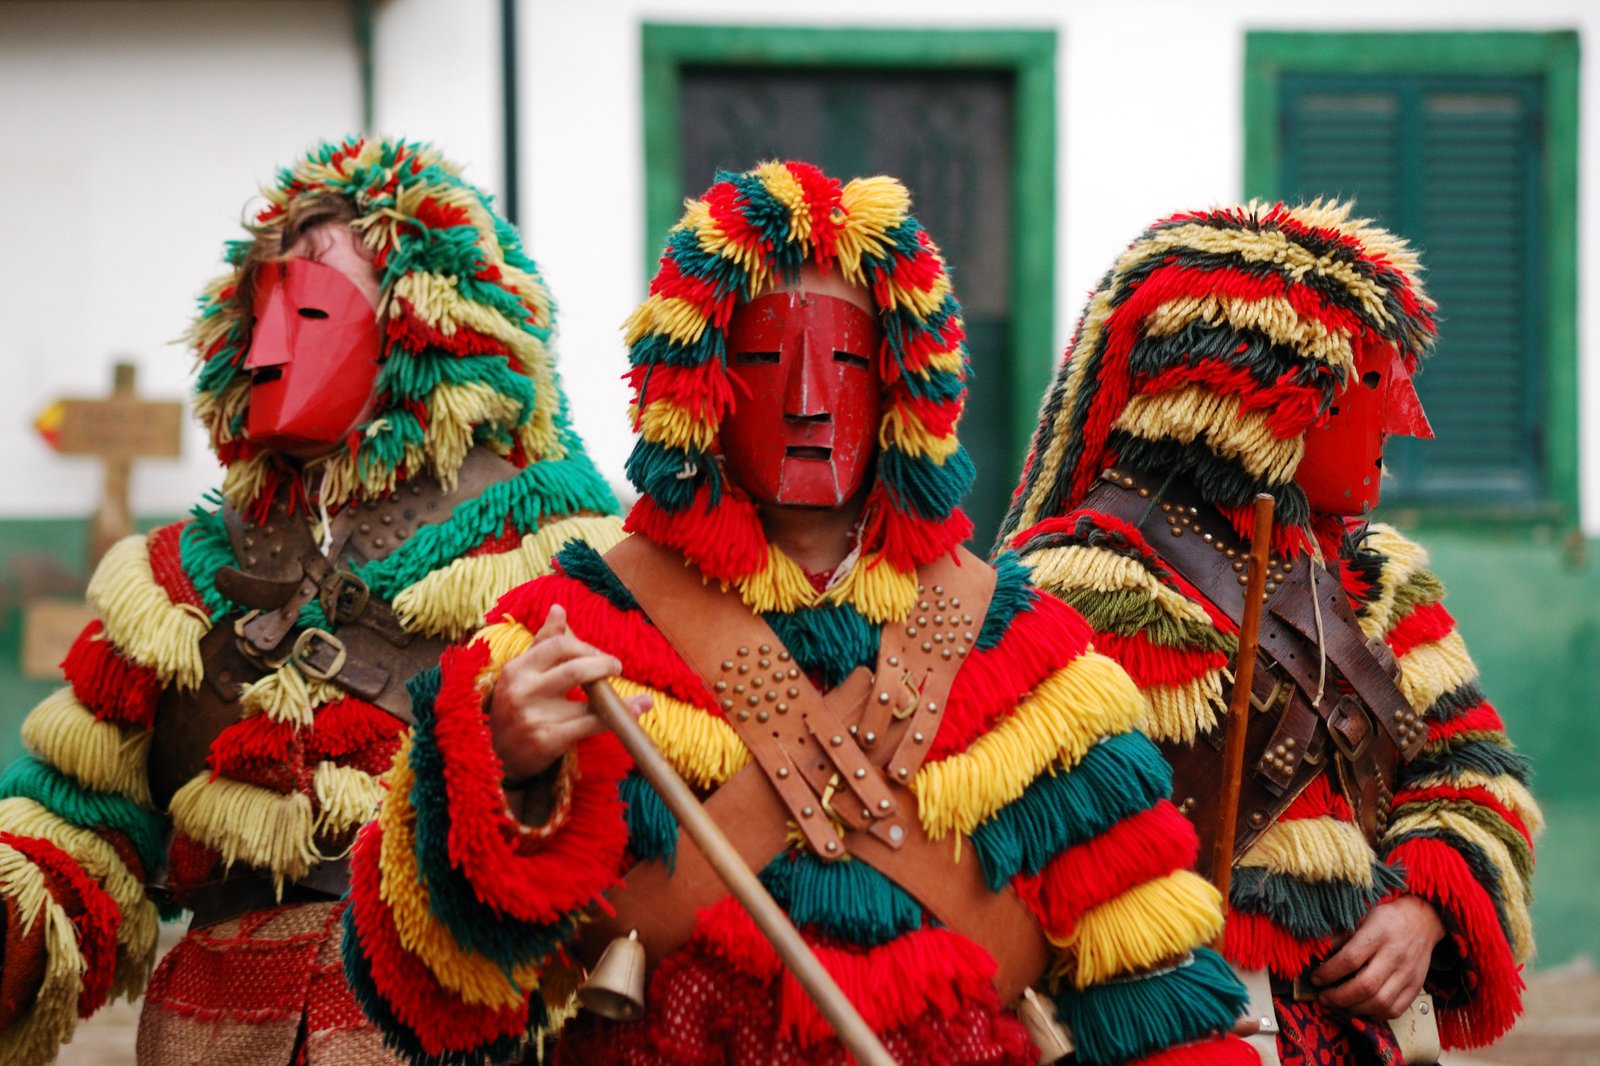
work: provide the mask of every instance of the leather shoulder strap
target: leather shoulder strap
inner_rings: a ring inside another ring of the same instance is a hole
[[[993,586],[993,571],[971,555],[924,579],[920,611],[902,627],[885,627],[877,678],[863,708],[831,706],[801,672],[776,636],[733,592],[707,585],[680,555],[635,535],[610,550],[605,559],[662,633],[706,682],[756,761],[717,790],[705,805],[749,865],[758,871],[785,847],[792,822],[824,862],[849,854],[891,877],[940,921],[988,949],[999,965],[995,983],[1008,1003],[1043,972],[1049,949],[1033,916],[1012,890],[989,892],[973,848],[955,840],[931,842],[923,829],[908,784],[930,743],[949,688],[983,617]],[[693,930],[695,913],[727,894],[689,838],[680,835],[674,868],[642,862],[626,875],[623,887],[607,897],[617,913],[585,932],[584,942],[597,954],[611,934],[637,931],[655,962],[684,942]]]

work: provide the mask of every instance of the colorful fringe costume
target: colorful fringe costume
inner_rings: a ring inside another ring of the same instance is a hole
[[[1149,700],[1148,734],[1173,753],[1205,744],[1227,707],[1238,624],[1169,564],[1183,536],[1220,550],[1227,534],[1249,543],[1253,494],[1271,491],[1279,503],[1272,547],[1280,576],[1318,554],[1348,598],[1363,637],[1381,639],[1398,659],[1403,728],[1422,748],[1399,768],[1370,839],[1359,824],[1331,759],[1235,863],[1224,949],[1230,961],[1286,982],[1326,957],[1376,904],[1405,892],[1433,903],[1448,930],[1429,975],[1445,1047],[1481,1046],[1505,1032],[1520,1012],[1520,965],[1532,951],[1528,888],[1541,813],[1526,788],[1527,766],[1503,734],[1420,548],[1389,527],[1312,514],[1294,480],[1306,431],[1329,411],[1350,379],[1355,344],[1388,341],[1412,368],[1434,339],[1433,305],[1420,290],[1415,257],[1400,240],[1350,216],[1347,205],[1251,205],[1163,219],[1132,244],[1094,292],[1043,406],[1031,454],[1002,533],[1002,543],[1019,551],[1036,582],[1080,611],[1094,631],[1093,645],[1122,664]],[[1394,1061],[1387,1027],[1278,995],[1283,1063]],[[1137,488],[1149,524],[1128,521],[1082,502],[1106,480]],[[1185,493],[1201,502],[1192,510],[1168,502]]]
[[[117,543],[96,570],[88,594],[100,617],[81,634],[63,664],[69,683],[30,714],[22,736],[30,752],[0,778],[0,895],[5,907],[5,978],[0,983],[0,1062],[42,1064],[109,995],[146,993],[140,1063],[347,1063],[390,1059],[350,996],[337,951],[343,853],[378,808],[381,775],[404,740],[407,680],[430,647],[469,634],[501,593],[549,570],[550,558],[571,539],[607,547],[622,536],[614,498],[571,430],[547,345],[553,321],[549,294],[510,226],[431,147],[389,140],[356,140],[317,148],[268,187],[252,238],[278,250],[286,212],[299,200],[342,201],[355,211],[354,229],[382,276],[383,359],[376,414],[337,453],[302,468],[244,438],[251,299],[236,282],[250,240],[231,245],[233,270],[206,290],[192,335],[200,365],[196,407],[227,470],[221,498],[196,509],[192,519]],[[273,611],[249,613],[229,595],[258,585],[269,554],[300,537],[309,545],[343,526],[349,535],[336,576],[353,599],[317,597],[286,609],[286,655],[236,674],[217,671],[240,633]],[[254,904],[195,927],[150,978],[158,920],[240,887],[256,890]],[[374,617],[386,626],[376,659],[356,652]],[[177,752],[176,763],[186,776],[163,784],[158,759]],[[227,709],[223,721],[199,721],[190,712],[206,704]],[[316,654],[348,645],[349,654],[313,669]]]
[[[883,176],[841,185],[807,164],[789,162],[722,176],[673,230],[648,298],[628,324],[639,436],[629,470],[642,495],[627,528],[692,565],[700,580],[726,588],[770,627],[814,686],[825,692],[878,661],[880,634],[929,610],[934,589],[919,591],[919,568],[948,558],[971,527],[957,506],[973,472],[954,430],[964,401],[966,365],[961,316],[936,247],[909,213],[907,190]],[[483,1063],[502,1055],[571,994],[575,931],[606,912],[605,894],[633,864],[672,864],[680,856],[675,819],[609,733],[568,753],[557,816],[533,830],[508,816],[482,701],[505,663],[527,648],[551,605],[563,605],[574,633],[622,660],[618,692],[654,696],[641,724],[691,787],[713,794],[752,763],[730,708],[672,646],[600,552],[574,544],[556,556],[557,573],[508,594],[477,641],[445,656],[440,687],[390,777],[382,815],[357,841],[344,953],[352,985],[393,1046],[414,1063]],[[1070,608],[1037,592],[1014,557],[1001,557],[987,618],[974,626],[922,766],[907,782],[913,815],[946,856],[976,858],[990,894],[1012,888],[1049,942],[1049,971],[1035,976],[1075,1032],[1082,1063],[1251,1063],[1253,1051],[1224,1032],[1242,1004],[1242,992],[1204,943],[1221,925],[1215,892],[1187,869],[1195,856],[1193,832],[1166,799],[1168,771],[1141,733],[1138,692],[1111,662],[1088,648],[1088,629]],[[870,289],[887,337],[873,361],[885,388],[879,456],[855,551],[829,578],[810,574],[767,540],[753,501],[723,473],[715,450],[722,418],[736,401],[727,370],[724,329],[737,303],[809,262]],[[823,861],[798,838],[757,864],[759,875],[890,1050],[903,1063],[1030,1063],[1037,1053],[990,981],[997,963],[981,946],[934,920],[916,896],[863,860]],[[654,964],[643,1018],[623,1024],[580,1012],[561,1032],[556,1061],[578,1065],[845,1063],[846,1052],[741,908],[729,896],[697,912],[688,941]]]

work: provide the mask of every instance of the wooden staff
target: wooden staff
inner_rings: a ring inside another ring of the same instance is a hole
[[[733,895],[746,910],[838,1035],[841,1042],[862,1066],[896,1066],[886,1049],[811,951],[789,919],[670,764],[664,758],[607,681],[602,679],[583,686],[593,708],[606,725],[615,733],[645,779],[649,781]]]
[[[1261,493],[1255,497],[1255,521],[1248,564],[1244,609],[1239,632],[1235,674],[1225,729],[1224,752],[1218,829],[1212,857],[1213,882],[1221,894],[1225,914],[1228,905],[1236,828],[1251,703],[1253,676],[1258,647],[1259,628],[1272,530],[1274,499],[1271,494]],[[1220,948],[1222,938],[1219,934],[1216,946]]]

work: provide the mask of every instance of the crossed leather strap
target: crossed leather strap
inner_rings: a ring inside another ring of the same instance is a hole
[[[1291,561],[1271,558],[1246,743],[1247,772],[1241,788],[1234,852],[1236,860],[1333,759],[1342,789],[1369,841],[1375,842],[1385,827],[1398,765],[1416,756],[1426,738],[1426,724],[1397,687],[1398,664],[1381,638],[1365,638],[1337,578],[1308,557]],[[1227,522],[1180,477],[1164,485],[1147,474],[1115,469],[1106,471],[1080,507],[1112,515],[1140,528],[1160,558],[1232,619],[1243,617],[1246,546]],[[1191,744],[1164,742],[1159,746],[1174,769],[1173,797],[1195,824],[1202,842],[1198,870],[1208,876],[1218,817],[1222,732],[1220,726]]]
[[[922,826],[909,785],[925,758],[945,710],[945,699],[980,630],[994,587],[994,571],[966,550],[919,569],[919,603],[906,623],[883,626],[875,671],[860,668],[823,696],[770,628],[732,592],[709,584],[675,552],[634,535],[607,552],[606,561],[657,627],[717,698],[727,720],[750,750],[753,760],[703,802],[746,863],[757,872],[787,847],[795,831],[821,861],[863,860],[913,896],[937,921],[983,946],[998,963],[995,983],[1005,1003],[1016,998],[1045,971],[1049,947],[1032,913],[1008,886],[998,893],[987,888],[975,848],[960,840],[931,841]],[[654,965],[690,939],[699,912],[729,893],[688,835],[679,835],[674,863],[642,862],[606,897],[614,912],[582,927],[578,955],[591,964],[611,939],[636,931]]]

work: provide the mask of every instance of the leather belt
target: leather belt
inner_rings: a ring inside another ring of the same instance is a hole
[[[1385,828],[1397,766],[1420,750],[1427,728],[1396,685],[1397,664],[1382,640],[1364,637],[1337,578],[1310,558],[1284,559],[1271,556],[1246,744],[1248,773],[1242,787],[1236,834],[1236,859],[1333,760],[1340,784],[1370,842]],[[1140,529],[1162,560],[1236,622],[1243,615],[1246,546],[1223,516],[1181,477],[1162,482],[1136,471],[1107,470],[1079,508],[1118,517]],[[1199,871],[1206,875],[1214,837],[1222,729],[1218,727],[1189,745],[1170,741],[1160,744],[1174,771],[1174,799],[1195,824],[1202,841]],[[1049,547],[1049,533],[1024,549]]]
[[[758,871],[787,846],[789,827],[795,825],[818,858],[827,863],[848,855],[867,863],[912,895],[937,920],[984,947],[997,960],[996,986],[1006,1003],[1018,996],[1045,968],[1049,949],[1033,915],[1011,889],[989,891],[973,847],[926,837],[909,784],[932,743],[948,692],[983,620],[994,585],[993,570],[963,549],[959,563],[944,558],[918,572],[923,586],[916,610],[904,624],[883,627],[876,671],[859,670],[824,698],[802,673],[775,634],[730,591],[710,587],[677,553],[634,535],[606,553],[607,563],[679,654],[705,681],[755,760],[710,796],[705,805],[751,868]],[[697,912],[728,894],[692,841],[680,834],[674,866],[640,862],[607,898],[616,913],[584,925],[579,954],[592,962],[611,937],[637,931],[653,965],[689,939]]]
[[[186,891],[182,902],[193,914],[189,929],[202,929],[255,911],[293,904],[324,903],[338,901],[349,889],[349,862],[346,858],[318,863],[304,878],[284,886],[280,894],[270,877],[252,870],[232,873],[223,880],[200,885]]]

